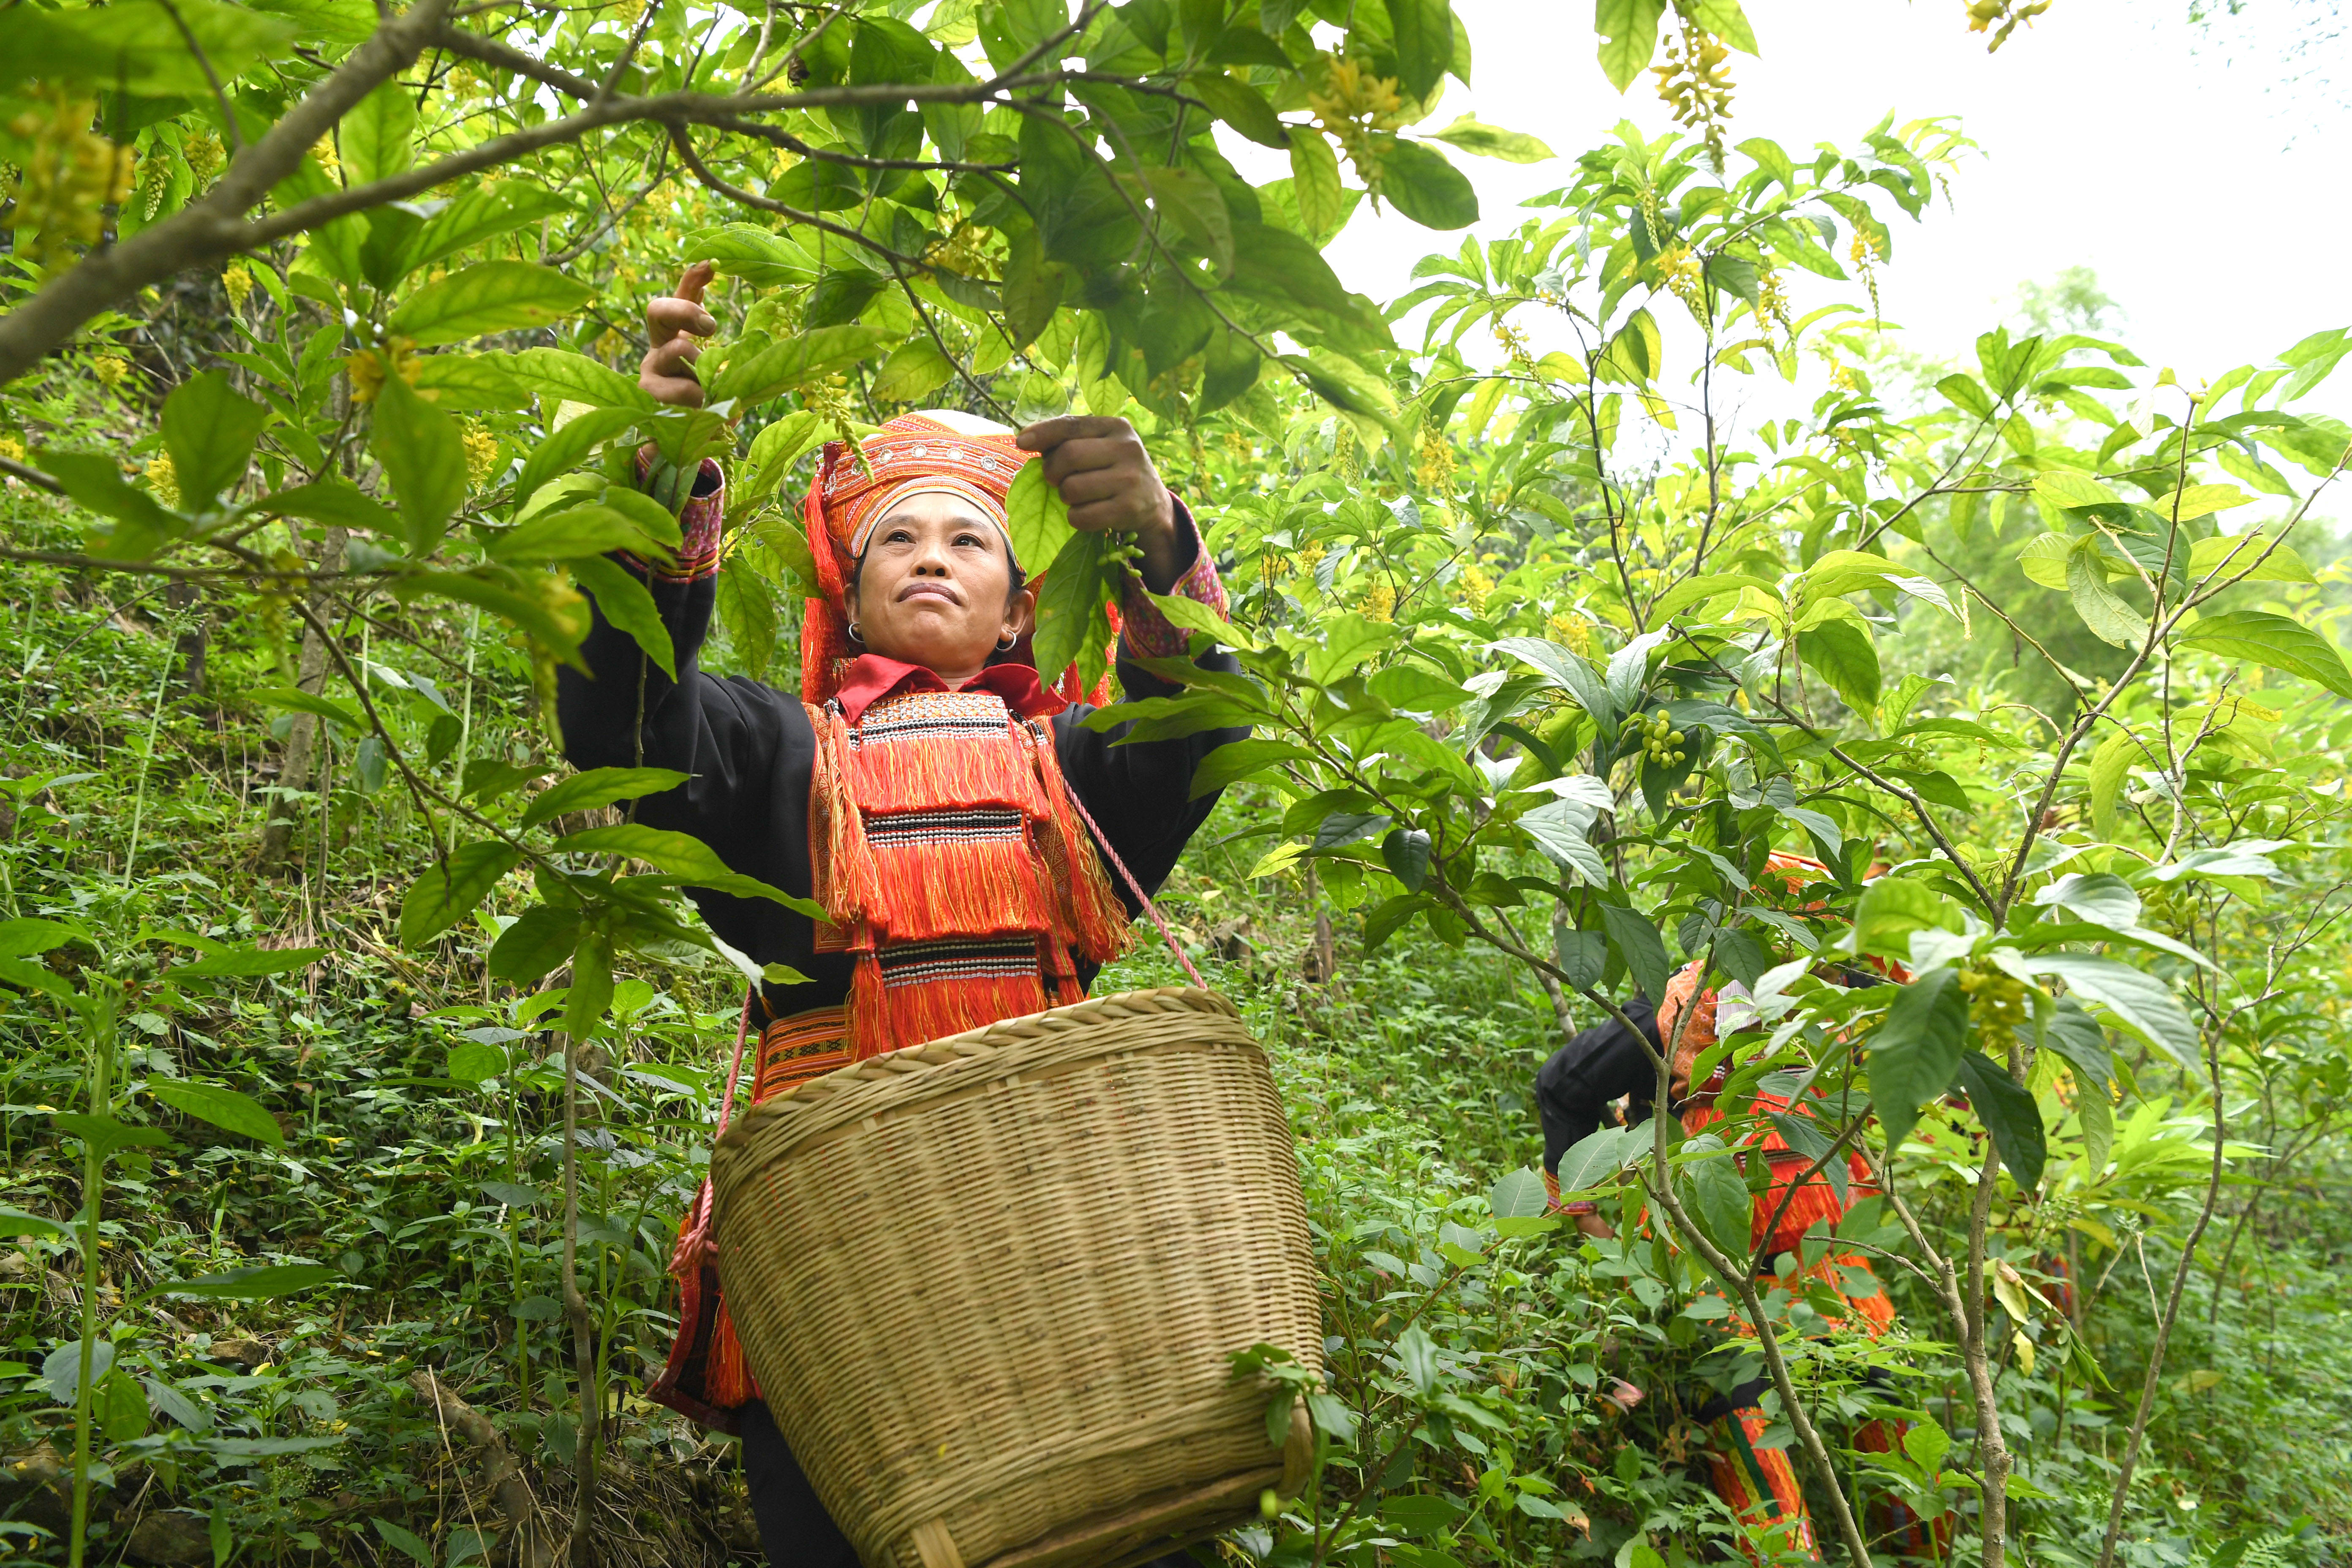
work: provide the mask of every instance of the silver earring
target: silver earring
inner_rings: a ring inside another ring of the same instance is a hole
[[[1001,652],[1009,651],[1016,646],[1019,639],[1016,635],[1008,634],[995,645],[996,651]]]
[[[863,645],[863,639],[861,630],[858,623],[853,620],[847,623],[846,629],[846,635],[852,641]]]

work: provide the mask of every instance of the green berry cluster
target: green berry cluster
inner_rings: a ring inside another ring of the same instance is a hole
[[[1962,970],[1958,984],[1969,999],[1971,1011],[1980,1033],[2021,1026],[2029,1017],[2028,985],[1996,968]]]
[[[1664,710],[1656,710],[1638,726],[1644,751],[1650,762],[1661,768],[1684,763],[1688,754],[1682,749],[1685,737],[1682,731],[1672,728],[1671,721]]]

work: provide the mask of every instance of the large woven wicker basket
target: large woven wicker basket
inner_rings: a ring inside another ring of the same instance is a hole
[[[1263,1052],[1223,996],[1173,986],[1106,996],[874,1058],[758,1104],[725,1132],[713,1157],[715,1218],[721,1287],[762,1393],[802,1468],[868,1568],[1108,1568],[1142,1561],[1247,1518],[1264,1489],[1302,1479],[1308,1441],[1301,1414],[1284,1450],[1267,1443],[1265,1388],[1233,1381],[1229,1355],[1267,1342],[1318,1367],[1322,1331],[1293,1141]]]

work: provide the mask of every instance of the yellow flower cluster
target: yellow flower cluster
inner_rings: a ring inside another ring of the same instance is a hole
[[[116,389],[126,376],[129,368],[126,361],[117,355],[105,354],[95,357],[92,362],[92,371],[103,386],[110,390]]]
[[[989,232],[969,224],[959,224],[953,232],[929,247],[925,256],[925,260],[949,272],[982,280],[993,280],[997,276],[995,259],[986,252]]]
[[[250,268],[243,261],[230,263],[223,273],[223,284],[234,310],[241,310],[256,285]]]
[[[1396,599],[1395,588],[1391,584],[1384,582],[1373,584],[1366,594],[1363,605],[1364,614],[1374,622],[1387,623],[1392,621]]]
[[[90,130],[97,105],[49,89],[8,124],[9,132],[30,147],[10,194],[16,203],[15,227],[34,230],[35,238],[26,249],[45,270],[64,260],[68,245],[94,245],[102,232],[103,206],[124,202],[132,188],[135,159],[130,149],[120,146]]]
[[[1874,319],[1881,313],[1879,290],[1874,264],[1884,256],[1883,250],[1874,237],[1866,231],[1857,228],[1849,245],[1849,258],[1862,274],[1872,300]]]
[[[832,426],[835,437],[845,444],[862,468],[869,465],[854,426],[858,423],[858,410],[853,399],[845,374],[836,374],[802,387],[800,394],[802,408],[816,414]]]
[[[1474,563],[1465,567],[1456,579],[1456,584],[1464,599],[1474,611],[1483,611],[1497,585],[1493,576],[1479,564]]]
[[[1330,467],[1344,483],[1353,484],[1361,475],[1361,457],[1354,426],[1342,420],[1337,424]]]
[[[1498,317],[1492,322],[1490,330],[1496,342],[1505,349],[1507,358],[1515,364],[1531,370],[1535,363],[1524,331]]]
[[[346,358],[345,364],[351,379],[353,401],[370,405],[377,398],[385,379],[387,356],[391,372],[414,387],[421,377],[422,364],[412,340],[396,335],[389,340],[383,350],[361,349]]]
[[[1546,624],[1554,639],[1580,655],[1590,654],[1592,639],[1591,625],[1581,618],[1559,612],[1549,616]]]
[[[0,435],[0,456],[13,461],[22,462],[26,456],[26,449],[21,440],[13,435]]]
[[[196,189],[200,190],[210,184],[222,169],[226,161],[223,146],[209,132],[200,130],[184,139],[181,156],[188,168]]]
[[[181,499],[175,467],[168,452],[160,452],[146,464],[143,473],[149,489],[157,500],[166,507],[177,508]]]
[[[1248,437],[1238,429],[1229,427],[1223,436],[1223,445],[1226,453],[1237,461],[1245,462],[1252,460],[1255,455],[1255,448]]]
[[[1669,289],[1695,312],[1702,312],[1705,307],[1704,265],[1688,246],[1676,241],[1659,256],[1657,265]]]
[[[1667,42],[1664,64],[1651,68],[1658,79],[1658,93],[1676,123],[1700,132],[1714,167],[1719,171],[1724,165],[1724,126],[1728,118],[1735,85],[1727,74],[1728,50],[1722,41],[1700,26],[1693,15],[1680,16],[1680,32]]]
[[[337,146],[331,133],[319,139],[310,151],[310,155],[330,180],[340,183],[341,179],[341,168]]]
[[[1971,0],[1967,8],[1971,32],[1993,31],[1993,36],[1988,43],[1988,53],[1997,51],[2017,26],[2047,11],[2053,0],[2027,0],[2021,5],[2016,0]]]
[[[1783,279],[1776,270],[1767,269],[1759,279],[1758,315],[1778,325],[1793,345],[1795,329],[1792,321]]]
[[[1334,54],[1330,58],[1321,89],[1309,89],[1308,106],[1320,126],[1345,151],[1369,191],[1376,195],[1381,192],[1384,169],[1382,144],[1376,140],[1375,132],[1392,132],[1403,125],[1405,107],[1395,79],[1376,77],[1360,62]]]
[[[1445,489],[1451,482],[1457,464],[1454,453],[1442,428],[1425,424],[1422,430],[1416,452],[1415,475],[1424,488],[1434,490]]]
[[[478,425],[468,424],[461,433],[466,459],[468,488],[478,488],[488,479],[493,472],[500,445],[497,436]]]

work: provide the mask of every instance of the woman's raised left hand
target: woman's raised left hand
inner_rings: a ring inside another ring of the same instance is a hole
[[[1181,536],[1176,526],[1174,501],[1157,472],[1140,438],[1128,420],[1118,416],[1066,416],[1030,425],[1017,434],[1019,447],[1041,454],[1046,479],[1056,487],[1068,509],[1072,526],[1085,531],[1115,531],[1134,533],[1142,550],[1141,574],[1153,592],[1166,593],[1192,563],[1191,541]],[[1046,563],[1023,563],[1032,572],[1042,570]]]

